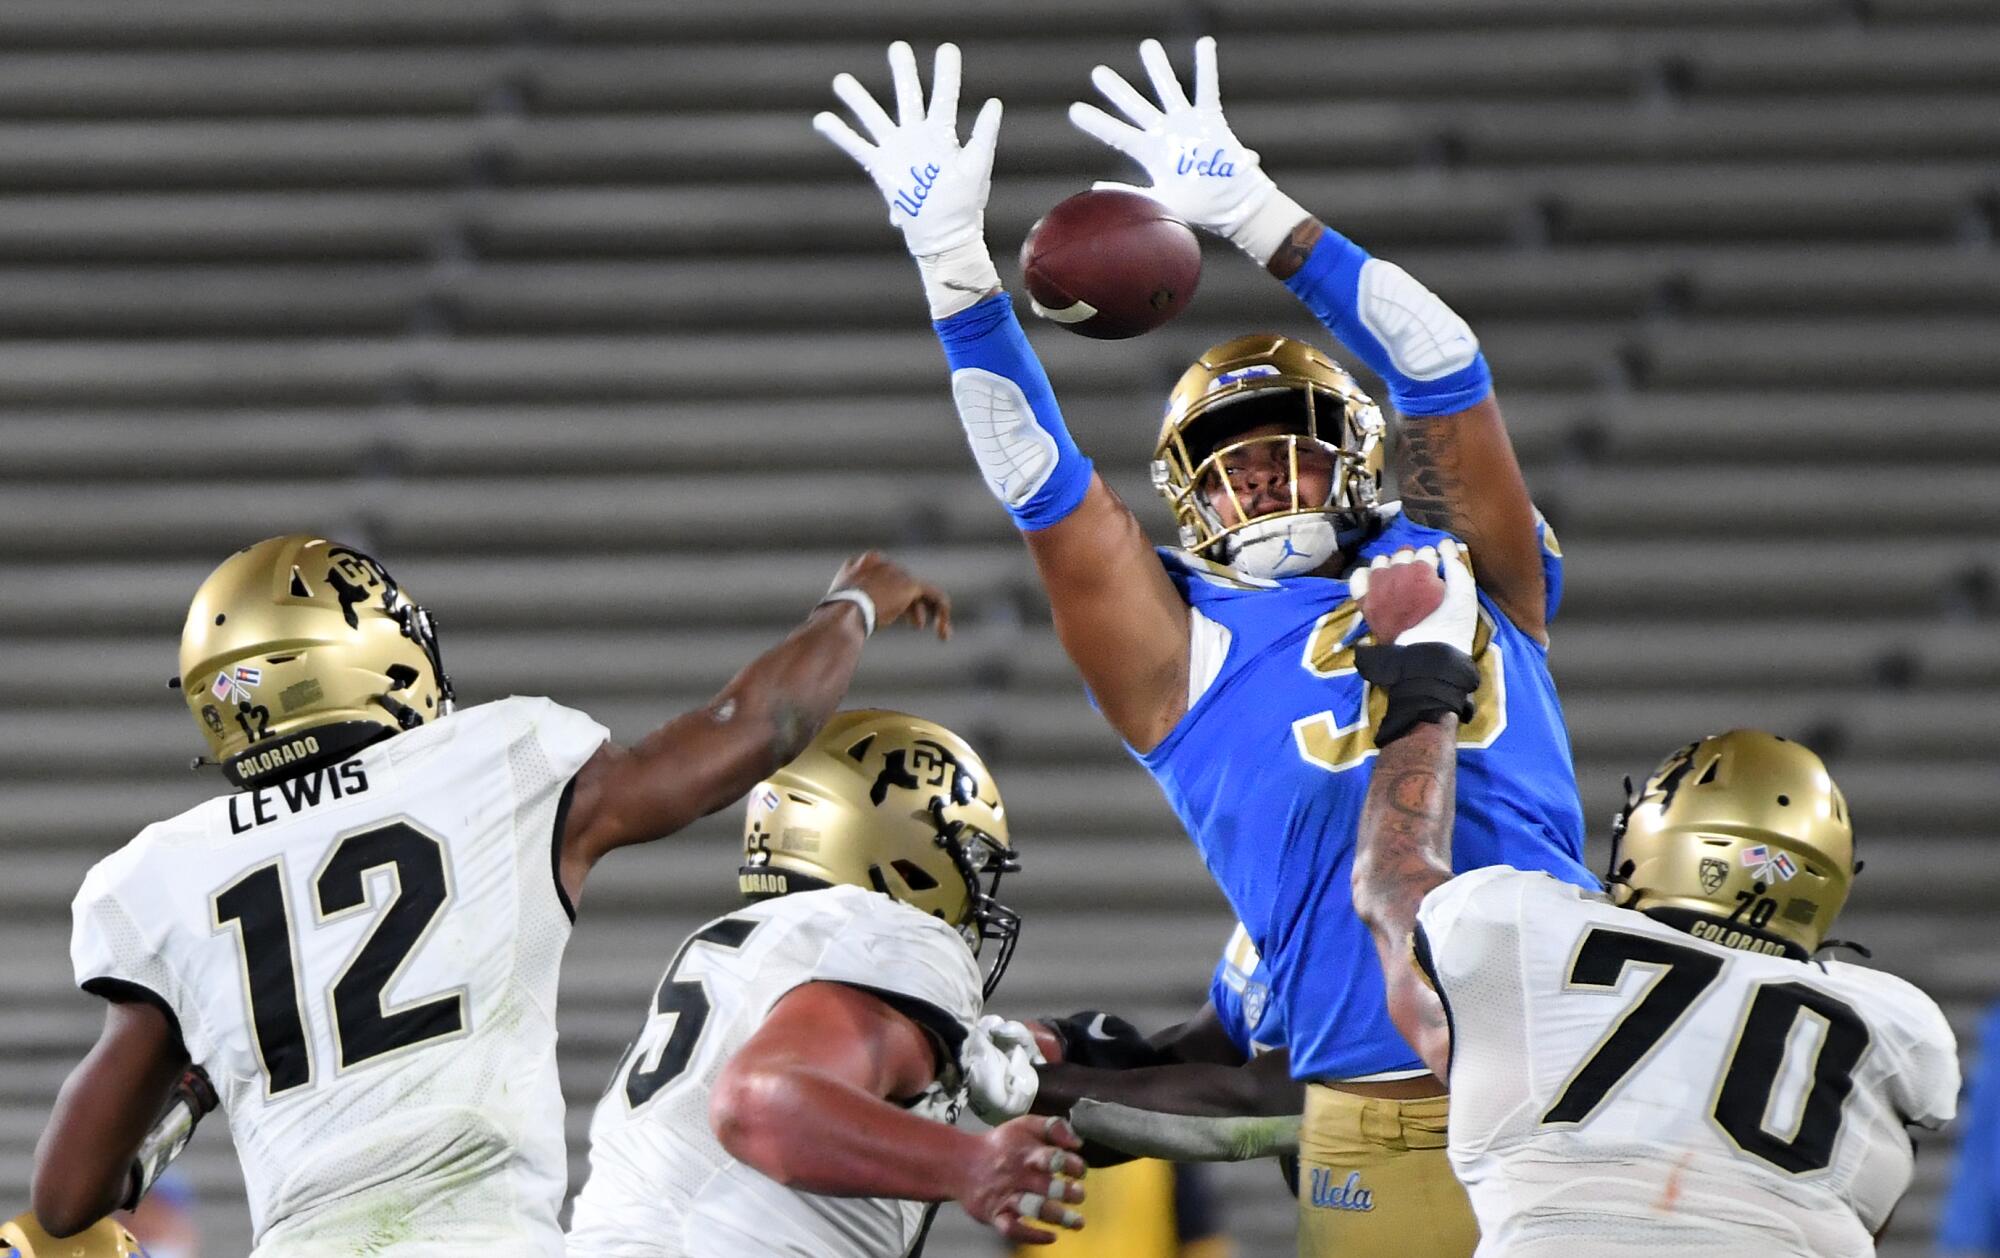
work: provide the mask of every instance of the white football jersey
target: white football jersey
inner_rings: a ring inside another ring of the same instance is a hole
[[[592,719],[539,698],[513,698],[466,709],[371,746],[344,762],[283,782],[208,801],[143,833],[92,869],[75,901],[72,952],[78,983],[92,990],[141,987],[173,1013],[189,1053],[212,1077],[241,1158],[259,1258],[339,1254],[454,1256],[561,1253],[558,1213],[566,1183],[563,1112],[554,1052],[558,964],[570,932],[569,908],[555,878],[556,829],[567,783],[607,737]]]
[[[1460,876],[1430,893],[1419,911],[1418,955],[1446,1003],[1452,1031],[1450,1157],[1471,1196],[1482,1231],[1480,1258],[1595,1258],[1599,1255],[1700,1254],[1705,1258],[1843,1258],[1874,1254],[1872,1239],[1910,1182],[1914,1152],[1905,1125],[1940,1126],[1954,1114],[1959,1077],[1954,1036],[1936,1004],[1911,984],[1878,970],[1735,950],[1685,933],[1540,874],[1496,866]]]
[[[878,994],[925,1027],[953,1061],[909,1111],[942,1122],[953,1122],[964,1098],[956,1058],[983,1010],[982,979],[973,954],[959,934],[939,919],[860,886],[837,886],[749,904],[693,933],[676,953],[658,987],[644,1027],[619,1066],[591,1121],[590,1177],[575,1203],[568,1245],[569,1258],[738,1258],[744,1254],[790,1258],[897,1258],[912,1251],[925,1231],[931,1206],[900,1200],[816,1196],[788,1188],[730,1157],[713,1134],[707,1114],[712,1086],[721,1071],[785,993],[814,980],[844,983]]]

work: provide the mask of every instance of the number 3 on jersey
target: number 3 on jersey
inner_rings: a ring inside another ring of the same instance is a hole
[[[1375,752],[1374,733],[1387,712],[1387,698],[1363,682],[1362,707],[1357,720],[1342,726],[1331,709],[1295,721],[1293,729],[1298,750],[1305,760],[1331,772],[1341,772],[1363,761]],[[1457,743],[1460,748],[1488,747],[1506,726],[1504,659],[1499,651],[1490,649],[1495,626],[1482,606],[1472,652],[1481,678],[1474,696],[1475,714],[1459,728]],[[1307,639],[1302,665],[1314,677],[1331,679],[1355,673],[1354,650],[1361,640],[1356,633],[1363,617],[1360,603],[1351,599],[1320,618]]]
[[[397,979],[451,897],[451,885],[443,842],[405,820],[343,836],[330,851],[314,881],[315,917],[324,926],[370,907],[367,876],[378,869],[390,870],[395,891],[330,988],[333,1032],[342,1071],[389,1053],[460,1033],[465,1027],[464,990],[460,989],[389,1009],[384,990]],[[256,1049],[266,1077],[266,1095],[270,1098],[311,1084],[314,1070],[298,974],[297,949],[281,860],[272,860],[247,871],[211,896],[211,929],[236,933]]]

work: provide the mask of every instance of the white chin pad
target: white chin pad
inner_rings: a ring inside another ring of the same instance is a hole
[[[1332,518],[1318,514],[1301,514],[1260,521],[1248,525],[1229,539],[1227,565],[1248,576],[1267,579],[1303,575],[1318,569],[1338,551],[1338,535]]]

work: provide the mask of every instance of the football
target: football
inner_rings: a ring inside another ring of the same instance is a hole
[[[1099,339],[1121,339],[1140,335],[1169,321],[1185,307],[1196,289],[1201,267],[1199,242],[1190,227],[1147,196],[1119,190],[1092,190],[1075,195],[1058,204],[1031,228],[1020,255],[1025,284],[1035,313],[1081,335]]]

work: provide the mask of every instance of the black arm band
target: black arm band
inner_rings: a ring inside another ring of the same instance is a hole
[[[1123,1018],[1087,1010],[1061,1018],[1049,1018],[1043,1020],[1062,1043],[1063,1062],[1089,1068],[1120,1070],[1169,1064],[1175,1060],[1172,1056],[1152,1046],[1133,1024]]]
[[[1462,723],[1474,713],[1473,695],[1480,683],[1479,671],[1471,656],[1444,643],[1420,643],[1407,646],[1368,645],[1355,648],[1355,666],[1363,678],[1388,696],[1388,710],[1375,734],[1376,747],[1386,747],[1420,723],[1437,721],[1445,712],[1455,714]]]

